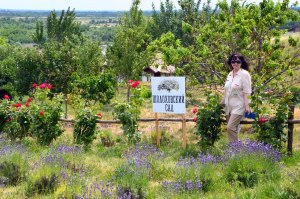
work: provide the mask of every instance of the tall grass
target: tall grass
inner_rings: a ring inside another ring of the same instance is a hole
[[[3,138],[0,139],[0,176],[2,180],[5,172],[13,174],[16,170],[10,170],[3,172],[3,162],[13,163],[19,166],[23,178],[16,184],[1,183],[0,191],[0,198],[23,198],[27,197],[34,198],[289,198],[300,198],[300,171],[299,167],[300,159],[300,152],[296,150],[292,158],[281,155],[271,147],[258,142],[247,140],[229,145],[224,141],[225,137],[221,138],[215,149],[205,152],[201,152],[197,145],[189,145],[188,149],[181,149],[181,142],[169,142],[158,149],[151,143],[151,139],[145,139],[137,146],[130,146],[121,140],[106,148],[101,142],[93,145],[90,151],[85,151],[69,142],[67,135],[63,139],[57,140],[54,144],[48,147],[42,147],[38,145],[31,145],[29,140],[13,144]]]

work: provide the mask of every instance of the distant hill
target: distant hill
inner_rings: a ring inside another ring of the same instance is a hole
[[[21,10],[5,9],[1,9],[0,7],[0,16],[4,16],[9,17],[9,16],[14,17],[47,17],[52,10]],[[120,17],[127,11],[88,11],[78,10],[78,12],[75,8],[76,14],[76,16],[81,17]],[[152,13],[152,11],[143,11],[143,12],[145,16],[150,16]],[[61,12],[61,10],[56,10],[57,12]]]

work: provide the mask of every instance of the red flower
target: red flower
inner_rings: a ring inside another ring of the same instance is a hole
[[[194,117],[193,120],[195,122],[197,122],[197,117]]]
[[[128,84],[132,84],[133,80],[128,80]]]
[[[196,114],[198,111],[199,110],[195,107],[194,109],[193,107],[192,113]]]
[[[32,86],[34,87],[32,88],[37,88],[37,84],[35,83],[34,82]]]
[[[4,95],[4,99],[10,100],[9,99],[11,98],[7,95]]]
[[[22,106],[22,104],[20,103],[15,103],[17,104],[12,105],[17,108]]]
[[[50,90],[54,87],[50,84],[47,84],[47,88]]]
[[[135,89],[140,83],[140,81],[136,81],[131,85],[132,87],[133,88]]]
[[[262,124],[266,122],[267,121],[265,117],[263,117],[259,118],[260,125],[261,124]]]
[[[47,85],[46,83],[42,83],[39,87],[42,89],[45,89]]]
[[[12,118],[11,117],[7,119],[6,122],[8,122],[12,121]]]
[[[32,98],[29,97],[27,100],[28,103],[32,102]]]
[[[44,110],[40,111],[40,116],[44,116],[44,111],[42,111]]]
[[[29,102],[26,102],[25,106],[28,107],[29,107]]]
[[[99,113],[96,115],[101,118],[103,117],[103,114]]]

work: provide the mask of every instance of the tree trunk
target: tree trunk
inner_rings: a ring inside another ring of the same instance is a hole
[[[256,71],[256,73],[259,73],[261,70],[261,61],[262,57],[261,59],[262,53],[262,49],[263,41],[260,37],[259,42],[259,47],[258,51],[259,49],[258,60]]]
[[[64,115],[66,120],[67,118],[67,116],[68,112],[67,114],[68,110],[68,98],[67,93],[64,93],[64,97],[65,107],[65,114]]]
[[[131,85],[127,84],[127,103],[129,103],[130,99],[130,86]]]

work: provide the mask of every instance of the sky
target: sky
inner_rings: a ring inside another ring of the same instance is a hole
[[[129,10],[132,4],[132,0],[0,0],[0,9],[11,9],[34,10],[54,10],[52,9],[59,10],[66,9],[70,6],[71,9],[75,8],[76,11],[83,10],[95,10],[99,11],[108,10]],[[156,10],[159,10],[160,0],[141,0],[140,9],[145,10],[152,10],[152,1],[155,5]],[[178,0],[171,0],[176,6]]]
[[[133,0],[0,0],[0,9],[10,9],[33,10],[60,10],[65,9],[65,10],[69,7],[78,11],[81,10],[108,11],[120,11],[129,10]],[[156,10],[159,10],[160,0],[141,0],[140,9],[145,10],[152,10],[152,2],[154,3]],[[178,7],[177,0],[172,0],[174,7]],[[249,0],[246,2],[261,2],[258,0]],[[212,0],[212,3],[214,4],[219,0]],[[291,0],[291,2],[295,2],[297,0]],[[164,2],[166,0],[161,0]],[[206,2],[205,0],[202,2]]]

